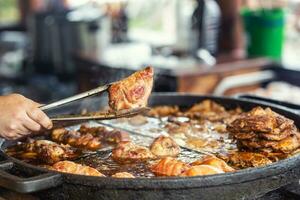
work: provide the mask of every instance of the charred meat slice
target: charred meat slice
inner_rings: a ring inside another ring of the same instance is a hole
[[[97,176],[104,177],[104,175],[100,172],[94,168],[87,166],[86,166],[69,161],[61,161],[54,164],[51,169],[61,172],[74,174],[92,176]]]
[[[125,172],[121,172],[117,173],[111,176],[111,177],[118,178],[134,178],[136,177],[131,174],[132,173]]]
[[[151,152],[156,156],[161,158],[164,157],[176,157],[180,152],[180,148],[177,144],[172,138],[164,136],[158,136],[153,142],[150,147]]]
[[[152,67],[148,67],[143,70],[136,72],[128,77],[122,80],[112,84],[109,88],[108,92],[109,94],[109,105],[111,109],[116,111],[125,109],[129,109],[147,106],[148,99],[151,93],[153,85],[153,77],[154,73]]]
[[[149,160],[156,158],[155,157],[148,148],[134,144],[130,142],[120,142],[117,146],[112,152],[112,157],[115,161],[123,163],[140,162],[146,161]]]
[[[182,174],[184,172],[189,169],[189,165],[183,162],[171,157],[167,157],[162,159],[157,163],[152,166],[151,167],[151,171],[155,174],[159,176],[178,176]]]
[[[202,165],[209,165],[217,168],[224,172],[231,172],[235,170],[231,167],[223,160],[214,156],[206,156],[190,164],[193,166]]]

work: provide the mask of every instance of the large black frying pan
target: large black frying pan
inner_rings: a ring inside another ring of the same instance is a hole
[[[264,167],[246,169],[231,173],[205,176],[182,178],[183,177],[165,178],[154,178],[118,179],[98,177],[92,177],[54,172],[31,165],[10,157],[3,153],[6,147],[12,145],[12,142],[4,141],[1,145],[0,182],[0,186],[12,190],[22,193],[33,193],[43,199],[80,199],[78,200],[87,199],[91,200],[96,199],[140,199],[156,199],[154,200],[171,199],[253,199],[263,195],[268,192],[286,185],[300,178],[300,156],[295,156],[272,164]],[[175,93],[153,94],[150,101],[150,105],[171,105],[190,106],[205,99],[210,99],[219,103],[228,108],[234,108],[239,106],[246,111],[256,106],[269,107],[275,111],[289,118],[294,120],[296,125],[300,128],[300,117],[297,113],[285,108],[271,104],[257,101],[237,99],[233,98],[216,97],[192,95],[182,95]],[[95,109],[104,102],[102,98],[93,98],[83,103],[77,103],[67,109],[80,109],[84,107],[91,109]]]

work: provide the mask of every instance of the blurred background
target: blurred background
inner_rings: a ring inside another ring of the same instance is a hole
[[[154,92],[186,92],[199,94],[232,95],[251,94],[290,102],[296,104],[300,94],[300,30],[300,1],[296,0],[234,0],[228,1],[200,0],[55,0],[0,0],[0,95],[16,92],[38,101],[45,103],[69,96],[121,78],[148,65],[152,65],[156,70]]]

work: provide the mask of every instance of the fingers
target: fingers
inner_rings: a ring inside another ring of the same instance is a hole
[[[53,125],[52,124],[51,120],[47,117],[47,115],[38,108],[37,107],[33,107],[31,110],[27,111],[27,115],[34,121],[41,125],[43,127],[47,129],[51,129]]]
[[[35,121],[31,119],[27,114],[26,117],[24,119],[23,124],[24,128],[28,129],[26,130],[32,130],[30,131],[36,132],[41,130],[41,125]]]

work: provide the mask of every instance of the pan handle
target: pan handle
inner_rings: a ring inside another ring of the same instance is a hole
[[[271,99],[263,97],[252,95],[245,95],[241,94],[243,95],[239,95],[236,97],[243,99],[259,101],[281,106],[298,114],[299,116],[300,114],[300,105],[298,105],[282,101]]]
[[[24,169],[24,166],[20,166],[12,161],[8,160],[0,162],[0,187],[3,187],[10,190],[21,193],[25,193],[36,192],[42,190],[47,189],[58,186],[63,183],[62,179],[61,174],[56,173],[52,172],[46,172],[35,170],[29,169],[31,168],[26,169],[26,166]],[[14,171],[13,167],[14,168],[20,168],[21,171],[24,171],[24,175],[26,170],[31,170],[35,174],[32,176],[28,177],[24,176],[24,177],[17,175],[11,173],[10,171]]]

